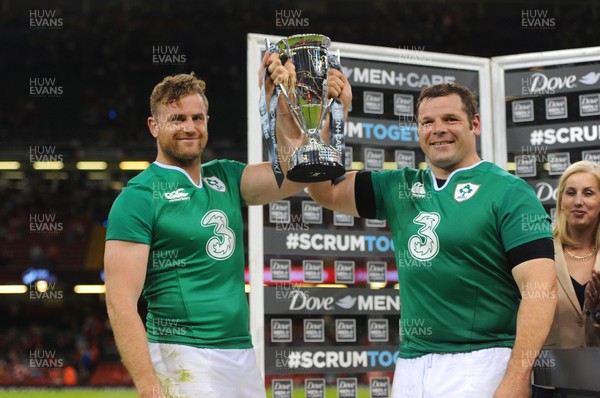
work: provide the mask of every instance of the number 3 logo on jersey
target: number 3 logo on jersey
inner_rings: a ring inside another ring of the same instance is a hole
[[[414,223],[422,226],[418,231],[416,235],[411,236],[408,243],[410,253],[415,258],[422,261],[431,260],[439,253],[439,240],[435,230],[439,224],[440,220],[440,214],[433,212],[420,212],[413,220]]]
[[[209,239],[206,245],[207,254],[215,260],[225,260],[231,256],[235,249],[235,232],[229,228],[226,214],[218,210],[212,210],[205,214],[201,221],[201,225],[206,227],[213,226],[215,236]]]

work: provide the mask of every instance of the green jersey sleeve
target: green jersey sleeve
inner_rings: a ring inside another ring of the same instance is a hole
[[[518,246],[531,241],[544,238],[552,239],[551,222],[550,218],[544,209],[532,188],[526,182],[520,178],[515,178],[509,186],[504,196],[498,211],[498,223],[500,230],[502,242],[506,251],[510,250]]]
[[[116,199],[109,213],[106,240],[119,240],[150,244],[152,243],[153,205],[152,192],[137,186],[127,187],[123,189]]]
[[[224,164],[225,170],[228,171],[225,176],[230,180],[228,185],[233,187],[237,187],[241,205],[245,207],[246,203],[241,195],[241,181],[242,175],[244,170],[247,165],[244,163],[238,161],[228,160],[222,160],[221,163]]]
[[[382,170],[372,171],[371,175],[375,204],[375,218],[380,220],[389,219],[397,214],[401,207],[398,202],[406,202],[415,198],[411,192],[412,187],[411,183],[417,179],[419,174],[419,170],[407,168],[392,170]],[[399,213],[402,217],[405,214]]]

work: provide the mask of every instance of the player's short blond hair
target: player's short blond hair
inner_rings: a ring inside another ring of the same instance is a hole
[[[153,116],[157,114],[159,105],[169,105],[173,103],[178,103],[184,97],[191,94],[200,94],[206,107],[208,113],[208,101],[205,92],[206,85],[205,81],[196,78],[193,71],[189,74],[179,74],[165,77],[162,81],[155,86],[150,97],[150,109]]]

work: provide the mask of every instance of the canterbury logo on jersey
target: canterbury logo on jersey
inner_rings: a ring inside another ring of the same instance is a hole
[[[180,188],[176,190],[171,192],[165,192],[163,196],[169,200],[169,202],[181,201],[185,201],[190,200],[189,195],[188,193],[184,192],[184,188]]]
[[[480,185],[471,183],[457,184],[454,194],[454,199],[459,202],[465,201],[473,197],[479,189]]]
[[[209,186],[213,189],[219,192],[225,192],[226,190],[226,186],[219,178],[212,176],[210,177],[203,178],[203,181]]]
[[[425,198],[427,193],[425,189],[424,184],[420,182],[417,182],[412,185],[411,189],[411,193],[413,197],[418,198]]]

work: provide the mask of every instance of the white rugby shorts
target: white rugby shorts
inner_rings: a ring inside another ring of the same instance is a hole
[[[504,376],[511,353],[511,348],[496,347],[463,353],[437,354],[430,354],[416,358],[408,359],[398,358],[394,375],[391,398],[492,398],[496,389]]]
[[[175,344],[149,343],[149,350],[156,374],[160,381],[162,388],[162,393],[168,398],[198,397],[209,398],[237,397],[242,398],[266,398],[265,385],[257,365],[254,349],[207,349]]]

